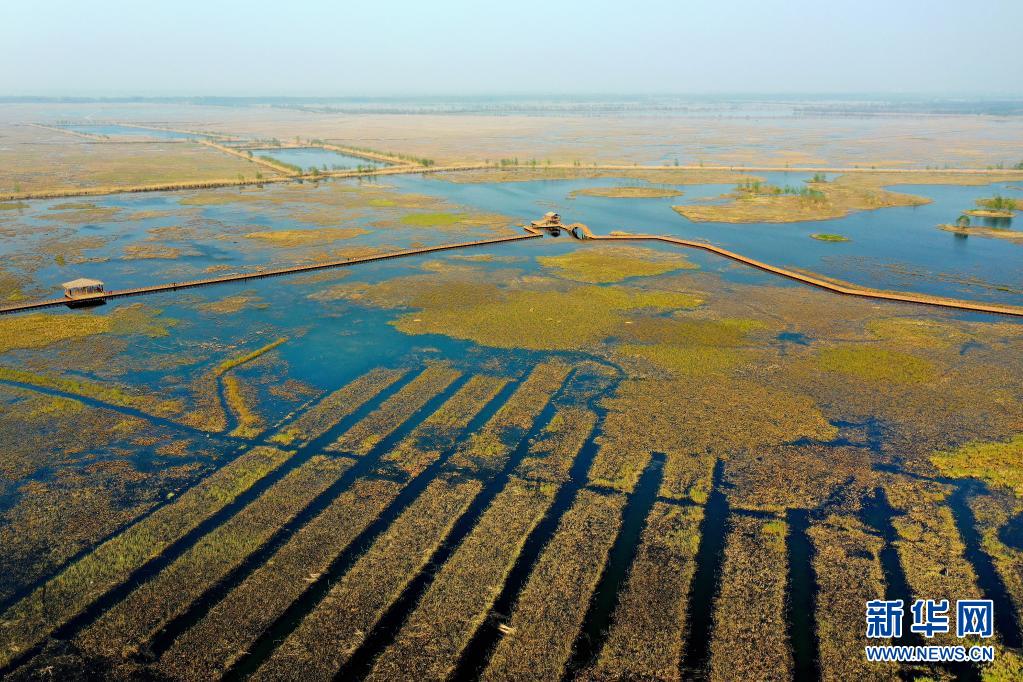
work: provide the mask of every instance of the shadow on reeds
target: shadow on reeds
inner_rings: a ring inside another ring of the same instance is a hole
[[[392,524],[444,470],[450,457],[467,436],[481,429],[521,385],[521,380],[509,382],[470,422],[460,435],[445,451],[443,455],[405,486],[398,495],[371,524],[356,537],[334,560],[329,567],[251,646],[246,655],[242,657],[228,670],[223,679],[228,680],[244,679],[253,673],[270,657],[277,646],[287,638],[326,595],[333,585],[345,575],[355,563]],[[397,614],[392,614],[405,597],[405,593],[392,606],[349,661],[349,665],[370,642],[389,617],[394,618]],[[431,561],[407,589],[406,593],[415,586],[425,573],[432,578],[436,557],[431,557]],[[375,450],[383,454],[401,440],[390,438],[378,444]],[[400,615],[403,620],[414,601],[404,605]],[[433,411],[441,404],[437,403],[423,408]],[[367,668],[372,661],[371,657],[362,665]],[[454,548],[444,545],[438,552]],[[453,535],[459,528],[460,520],[452,531]],[[391,632],[388,643],[394,638]]]
[[[787,619],[793,656],[795,680],[817,680],[821,677],[816,617],[816,604],[818,588],[813,563],[813,548],[807,532],[810,524],[809,511],[802,509],[790,509],[787,513],[788,536],[787,547],[789,570],[789,598],[787,604]]]
[[[723,460],[718,460],[714,468],[712,489],[705,507],[704,519],[700,529],[701,536],[696,558],[696,568],[690,589],[688,628],[682,663],[684,679],[703,679],[707,677],[713,620],[713,607],[720,590],[720,578],[724,557],[724,549],[728,528],[729,505],[723,489]]]
[[[610,552],[608,560],[591,600],[581,628],[573,647],[573,654],[567,665],[562,679],[566,681],[572,679],[599,657],[611,625],[612,617],[631,566],[636,556],[647,519],[656,501],[663,477],[663,468],[666,458],[663,453],[653,453],[623,511],[621,527]]]

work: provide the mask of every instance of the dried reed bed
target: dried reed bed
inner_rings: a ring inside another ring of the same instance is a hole
[[[391,680],[399,678],[444,679],[454,668],[462,651],[487,616],[527,537],[549,508],[554,498],[557,486],[547,483],[538,484],[512,478],[487,509],[469,535],[440,570],[433,583],[417,605],[391,647],[382,653],[369,676],[371,680]]]
[[[0,629],[0,667],[7,666],[16,655],[38,644],[47,636],[107,591],[125,581],[133,571],[157,556],[172,543],[218,512],[289,458],[292,453],[269,447],[256,447],[219,470],[186,492],[175,501],[159,509],[77,561],[3,613]]]
[[[478,480],[444,477],[434,481],[332,588],[321,602],[314,608],[254,675],[255,680],[330,680],[355,649],[364,641],[365,636],[382,614],[427,562],[461,514],[483,487]]]
[[[544,550],[514,608],[508,631],[500,641],[482,678],[486,680],[548,680],[560,677],[572,653],[572,647],[618,531],[626,498],[618,494],[601,494],[584,489],[580,491],[572,508],[567,511],[554,535]]]
[[[230,519],[206,535],[159,574],[139,587],[79,635],[77,642],[84,652],[115,658],[136,654],[168,622],[185,611],[191,603],[235,568],[352,466],[352,460],[334,460],[321,456],[315,456],[290,473]]]
[[[630,569],[628,580],[614,614],[611,629],[592,675],[598,679],[633,679],[678,680],[686,631],[689,586],[696,567],[695,560],[700,538],[700,525],[703,518],[703,507],[655,503],[648,518],[639,549]]]
[[[216,679],[241,658],[258,638],[328,567],[337,554],[370,525],[396,496],[401,486],[393,481],[360,479],[299,531],[263,565],[249,576],[210,611],[200,622],[177,638],[159,661],[159,669],[173,679]]]
[[[175,678],[204,679],[215,677],[230,667],[274,620],[317,578],[327,570],[335,557],[395,499],[404,485],[389,479],[362,478],[358,480],[323,511],[303,527],[264,564],[216,605],[203,620],[176,640],[160,660],[160,669]],[[496,396],[507,380],[479,374],[472,378],[384,458],[381,469],[399,468],[411,476],[419,474],[449,447],[480,409]]]
[[[384,465],[397,468],[407,476],[417,476],[441,456],[442,451],[451,446],[459,434],[485,405],[495,398],[508,382],[507,379],[486,375],[477,375],[470,378],[456,393],[419,425],[400,443],[381,458]]]
[[[384,402],[381,406],[344,433],[333,443],[326,448],[329,451],[365,455],[435,396],[443,391],[462,374],[445,364],[431,364],[426,369]]]
[[[562,362],[554,361],[537,365],[526,379],[509,399],[479,431],[471,436],[467,443],[454,454],[451,461],[455,466],[478,472],[492,471],[502,465],[511,451],[530,429],[534,421],[550,400],[552,395],[569,375],[570,367]]]
[[[982,597],[973,568],[965,556],[965,548],[946,500],[951,487],[936,483],[892,475],[884,479],[883,487],[892,507],[899,513],[891,520],[899,538],[894,543],[914,599],[947,599],[953,605],[957,599],[976,599]],[[928,643],[943,644],[962,644],[953,631],[946,634],[937,634]]]
[[[257,437],[266,427],[266,422],[261,415],[254,411],[251,406],[255,404],[257,400],[254,389],[234,374],[223,376],[224,396],[227,407],[237,417],[237,426],[228,434],[234,437],[249,439]]]
[[[813,522],[808,532],[814,547],[813,567],[817,578],[816,618],[822,680],[829,682],[847,680],[888,680],[897,677],[895,666],[866,662],[862,649],[868,642],[865,636],[864,611],[866,601],[885,597],[885,583],[879,557],[884,541],[873,534],[855,517],[833,515],[822,521]]]
[[[563,483],[569,479],[569,472],[576,457],[597,424],[597,415],[591,411],[583,408],[570,407],[559,410],[536,440],[531,444],[529,452],[516,469],[516,474],[526,479],[555,483]]]
[[[270,438],[270,442],[301,445],[320,436],[389,386],[404,376],[405,371],[377,368],[359,377],[348,384],[332,393],[290,423],[284,426]]]
[[[715,605],[714,622],[711,646],[710,680],[756,679],[761,680],[791,680],[793,675],[793,662],[788,639],[785,611],[787,572],[787,561],[785,539],[787,527],[783,521],[733,514],[726,546],[720,594]]]

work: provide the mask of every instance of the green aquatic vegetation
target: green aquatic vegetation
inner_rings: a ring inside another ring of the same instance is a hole
[[[203,312],[219,315],[231,315],[252,308],[267,307],[262,298],[253,294],[241,294],[224,297],[218,300],[203,304],[198,305],[197,309]]]
[[[181,405],[180,401],[163,399],[154,396],[131,393],[120,387],[108,384],[102,384],[73,378],[42,375],[7,367],[0,367],[0,381],[9,381],[56,390],[108,403],[113,405],[135,409],[146,414],[164,417],[175,417],[181,412]]]
[[[327,450],[365,455],[369,453],[373,447],[396,429],[431,399],[444,390],[462,374],[445,364],[432,364],[387,400],[379,407],[339,437]]]
[[[284,426],[271,437],[269,441],[286,445],[294,443],[305,443],[318,437],[403,376],[406,372],[397,370],[379,368],[359,377],[343,387],[335,391],[301,414],[292,422]]]
[[[423,568],[456,521],[483,487],[478,480],[444,477],[436,480],[413,502],[341,579],[334,583],[327,595],[282,643],[254,676],[254,680],[276,680],[287,676],[289,671],[302,670],[304,679],[331,679],[365,637],[384,611]]]
[[[784,625],[788,567],[785,539],[786,528],[783,522],[734,514],[730,520],[731,529],[726,543],[720,593],[716,602],[711,647],[710,680],[756,679],[761,680],[790,680],[793,674],[793,662]],[[757,609],[750,609],[750,604],[757,604]]]
[[[861,654],[868,642],[863,625],[865,603],[885,594],[885,582],[879,556],[884,544],[883,539],[872,533],[855,516],[831,515],[820,521],[813,521],[808,532],[813,546],[813,567],[818,586],[816,601],[816,620],[819,640],[822,680],[889,680],[896,676],[895,664],[868,663]]]
[[[584,489],[579,492],[573,505],[562,518],[557,530],[544,549],[513,609],[506,633],[500,640],[481,679],[488,680],[532,679],[559,679],[569,660],[575,640],[621,523],[621,515],[626,499],[623,495],[598,493]]]
[[[262,416],[255,412],[251,407],[256,401],[253,388],[234,375],[224,376],[224,396],[228,409],[237,416],[238,422],[236,428],[231,431],[230,435],[235,437],[252,439],[259,435],[266,427],[266,423]]]
[[[906,353],[873,346],[855,346],[850,345],[822,349],[817,355],[817,364],[824,371],[843,374],[874,382],[887,382],[903,384],[925,383],[933,380],[937,374],[935,366],[930,360]]]
[[[669,253],[646,248],[615,245],[615,247],[581,247],[575,250],[555,256],[541,256],[536,259],[542,266],[553,271],[557,276],[574,281],[590,283],[608,283],[619,282],[632,277],[644,277],[657,275],[681,269],[694,269],[698,267],[679,254]]]
[[[805,395],[761,385],[747,379],[712,376],[673,380],[631,378],[621,383],[614,394],[603,399],[601,404],[608,410],[598,442],[600,448],[590,473],[591,482],[627,491],[633,488],[651,452],[664,452],[667,457],[660,494],[675,499],[691,498],[695,501],[704,501],[710,484],[710,475],[715,457],[727,459],[804,438],[823,441],[832,440],[839,432],[826,419],[814,401]],[[680,415],[684,415],[685,428],[679,428]]]
[[[1023,678],[1023,657],[1015,651],[998,647],[993,662],[982,667],[981,672],[981,682],[1012,682]]]
[[[847,242],[851,239],[842,235],[829,233],[815,233],[810,235],[814,240],[829,242]]]
[[[245,354],[225,360],[216,367],[215,372],[217,375],[221,375],[237,367],[250,362],[288,341],[288,337],[281,337],[272,342]]]
[[[403,216],[400,220],[401,224],[414,227],[444,227],[453,225],[458,223],[465,217],[464,214],[440,212],[433,213],[414,213]]]
[[[749,345],[749,336],[753,333],[767,328],[766,324],[760,320],[745,318],[697,319],[686,316],[678,315],[673,317],[637,317],[630,320],[630,324],[624,331],[623,338],[644,343],[715,347],[732,347]]]
[[[599,342],[624,328],[624,312],[643,310],[667,310],[696,307],[702,303],[702,299],[686,293],[629,288],[621,286],[607,287],[588,286],[541,293],[519,290],[511,290],[503,300],[463,306],[456,300],[446,300],[443,305],[404,315],[393,323],[400,331],[409,334],[441,334],[499,348],[525,348],[537,350],[557,350],[574,349]]]
[[[679,680],[679,664],[683,655],[683,639],[686,629],[690,585],[695,569],[704,510],[698,506],[684,507],[656,502],[649,515],[636,556],[629,570],[628,578],[614,613],[611,627],[593,673],[596,679],[630,679]]]
[[[201,256],[200,252],[194,249],[187,249],[164,244],[147,243],[124,246],[122,260],[175,260],[183,256]]]
[[[48,313],[34,313],[16,316],[7,316],[0,318],[0,354],[16,349],[39,348],[49,346],[63,341],[76,340],[103,334],[129,335],[138,334],[154,337],[167,335],[168,329],[176,324],[175,320],[168,318],[160,318],[161,311],[148,308],[139,303],[118,308],[109,313],[73,312],[58,316]]]
[[[1012,520],[1023,515],[1023,500],[1002,494],[997,493],[970,496],[969,505],[974,515],[977,530],[980,534],[982,548],[993,561],[997,571],[1003,582],[1016,609],[1017,617],[1023,616],[1023,548],[1012,547],[1003,542],[1001,533]]]
[[[553,502],[557,486],[531,483],[512,477],[484,513],[472,531],[438,572],[429,589],[419,601],[393,643],[377,660],[367,680],[391,680],[400,678],[443,679],[451,672],[464,648],[485,619],[526,540]]]
[[[71,210],[63,210],[49,214],[40,214],[39,219],[65,222],[75,224],[100,223],[107,222],[115,219],[122,209],[111,206],[103,207],[91,205],[87,208],[78,208]]]
[[[973,338],[974,334],[951,322],[931,319],[899,317],[868,320],[866,328],[873,336],[900,346],[915,346],[923,348],[951,348],[960,346]]]
[[[251,232],[244,235],[247,239],[257,240],[268,244],[272,246],[284,248],[315,245],[349,239],[371,233],[366,229],[352,227],[338,227],[301,230],[280,230]]]
[[[36,645],[108,590],[120,584],[142,565],[164,551],[168,546],[220,510],[289,458],[291,453],[273,448],[257,447],[231,462],[176,499],[109,540],[69,566],[11,607],[1,616],[6,626],[0,630],[0,666],[6,666],[20,653]]]
[[[678,376],[689,376],[719,374],[728,372],[742,363],[745,356],[742,352],[732,349],[700,347],[672,344],[642,345],[629,344],[622,344],[616,347],[616,354],[626,358],[642,358]]]
[[[21,210],[31,207],[27,202],[18,202],[0,202],[0,211],[13,210]]]
[[[329,459],[323,456],[315,456],[290,473],[224,523],[206,535],[175,561],[157,575],[140,586],[81,633],[75,641],[86,652],[113,657],[129,655],[138,651],[167,623],[186,609],[192,601],[218,582],[268,539],[275,531],[294,518],[305,506],[337,480],[352,465],[351,461]]]
[[[956,478],[976,478],[995,486],[1011,490],[1018,498],[1023,498],[1023,433],[1005,441],[976,441],[968,443],[952,450],[936,452],[929,458],[936,468],[945,476]]]

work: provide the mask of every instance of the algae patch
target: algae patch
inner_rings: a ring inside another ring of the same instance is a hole
[[[819,367],[826,371],[846,374],[870,381],[904,384],[922,383],[932,380],[936,375],[935,367],[930,361],[907,353],[868,346],[846,346],[823,349],[818,356]]]
[[[583,248],[556,256],[547,256],[537,257],[537,261],[546,268],[553,270],[556,275],[565,279],[589,283],[604,283],[619,282],[631,277],[654,276],[681,269],[693,269],[697,267],[682,256],[639,247],[611,248]]]
[[[1017,497],[1023,498],[1023,433],[1007,441],[983,442],[972,442],[950,451],[940,451],[931,456],[931,461],[943,475],[955,478],[978,478],[992,485],[1011,489]]]

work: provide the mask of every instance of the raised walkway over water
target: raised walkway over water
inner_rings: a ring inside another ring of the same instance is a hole
[[[657,235],[631,234],[596,235],[585,225],[558,226],[562,229],[572,228],[571,232],[577,239],[603,241],[655,241],[709,252],[766,272],[838,294],[878,300],[924,305],[962,311],[1023,317],[1023,306],[1016,306],[955,299],[908,292],[896,292],[864,288],[845,283],[834,282],[814,274],[806,274],[768,264],[708,243]],[[532,226],[524,226],[526,234],[432,246],[348,259],[226,275],[213,278],[167,283],[129,289],[113,290],[98,294],[70,299],[62,297],[0,306],[0,314],[9,314],[72,304],[80,305],[110,299],[150,294],[322,270],[458,249],[501,244],[543,237],[543,230]]]

